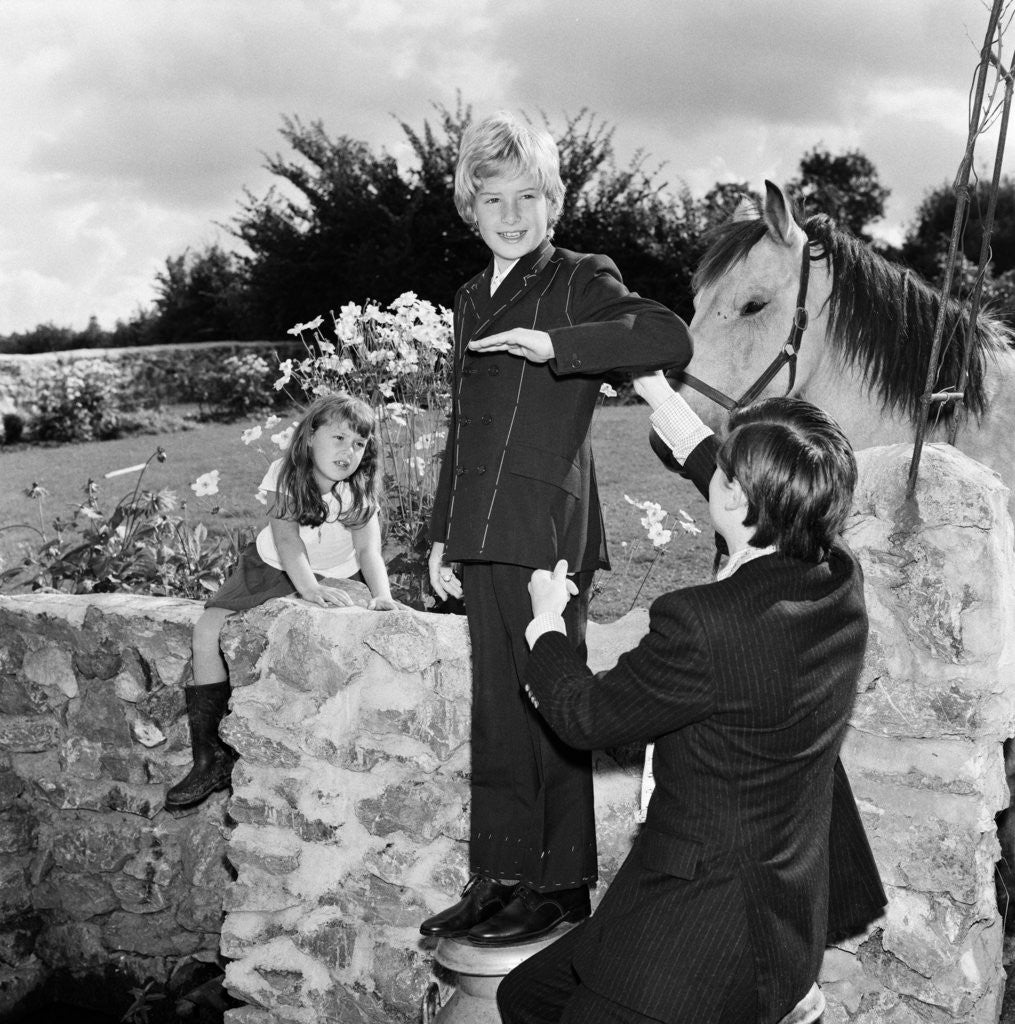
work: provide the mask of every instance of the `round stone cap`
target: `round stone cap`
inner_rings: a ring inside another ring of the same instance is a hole
[[[434,959],[448,970],[461,974],[485,976],[504,976],[517,966],[564,935],[576,925],[569,923],[563,923],[546,935],[528,942],[506,945],[484,946],[471,943],[466,939],[444,938],[439,941],[434,954]]]

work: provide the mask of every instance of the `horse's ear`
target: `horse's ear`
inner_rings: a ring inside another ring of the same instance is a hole
[[[766,193],[764,216],[770,232],[786,245],[792,244],[801,230],[793,218],[789,202],[781,188],[767,179],[765,183]]]

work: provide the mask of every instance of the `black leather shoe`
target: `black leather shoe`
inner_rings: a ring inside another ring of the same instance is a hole
[[[520,943],[545,935],[563,922],[577,923],[588,917],[591,911],[588,886],[584,885],[577,888],[540,893],[523,886],[519,886],[512,901],[501,911],[470,928],[466,934],[469,941],[481,945],[495,945]]]
[[[509,904],[515,891],[518,887],[517,883],[503,884],[482,876],[473,876],[462,892],[462,898],[455,905],[425,920],[420,927],[421,935],[437,937],[452,937],[464,935],[469,929],[502,910]]]

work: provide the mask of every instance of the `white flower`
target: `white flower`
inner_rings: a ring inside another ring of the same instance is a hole
[[[293,369],[293,362],[290,358],[278,365],[282,375],[274,382],[274,389],[278,391],[288,384],[291,378]]]
[[[697,535],[701,533],[701,529],[694,522],[693,518],[682,509],[678,510],[679,517],[676,522],[686,533],[693,535]]]
[[[272,427],[281,422],[281,418],[278,416],[273,414],[268,417],[264,422],[263,426],[266,430]]]
[[[296,426],[295,422],[284,430],[271,436],[270,440],[279,447],[283,451],[287,449],[289,445]]]
[[[242,432],[241,436],[241,440],[244,445],[248,445],[262,436],[262,426],[256,425]]]
[[[611,398],[617,396],[617,391],[608,383],[604,382],[601,386],[600,393],[606,397]]]
[[[669,543],[672,537],[672,531],[663,529],[659,522],[653,522],[647,528],[648,539],[652,541],[654,547],[659,547],[664,546]],[[644,519],[641,524],[645,525]]]
[[[323,317],[319,316],[313,320],[306,323],[297,323],[287,331],[288,334],[294,336],[301,334],[303,330],[313,331],[320,327],[323,322]]]
[[[217,494],[219,490],[219,470],[213,470],[198,477],[191,487],[196,496],[209,496]]]

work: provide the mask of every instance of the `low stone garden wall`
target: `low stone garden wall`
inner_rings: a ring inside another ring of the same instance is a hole
[[[216,797],[191,814],[174,819],[160,807],[164,786],[188,760],[181,685],[186,681],[189,630],[199,608],[187,602],[124,596],[0,598],[0,820],[0,1015],[61,963],[114,961],[151,977],[189,958],[216,955],[219,915],[227,987],[244,1005],[227,1013],[229,1024],[416,1021],[431,971],[431,949],[417,934],[420,919],[455,898],[467,872],[469,662],[465,623],[455,616],[317,609],[293,600],[277,601],[232,620],[223,637],[235,688],[223,733],[239,752],[231,801]],[[864,935],[829,951],[822,973],[827,1023],[997,1022],[1003,990],[1002,931],[994,894],[995,814],[1008,803],[1000,743],[1015,731],[1012,630],[1015,619],[1015,558],[1006,491],[992,474],[948,449],[925,449],[918,504],[903,502],[909,450],[899,447],[861,453],[862,478],[849,536],[865,567],[873,634],[844,758],[890,898],[889,910]],[[607,884],[631,844],[640,782],[637,766],[599,754],[596,779],[602,874]],[[595,667],[604,667],[644,631],[645,613],[589,632]]]

